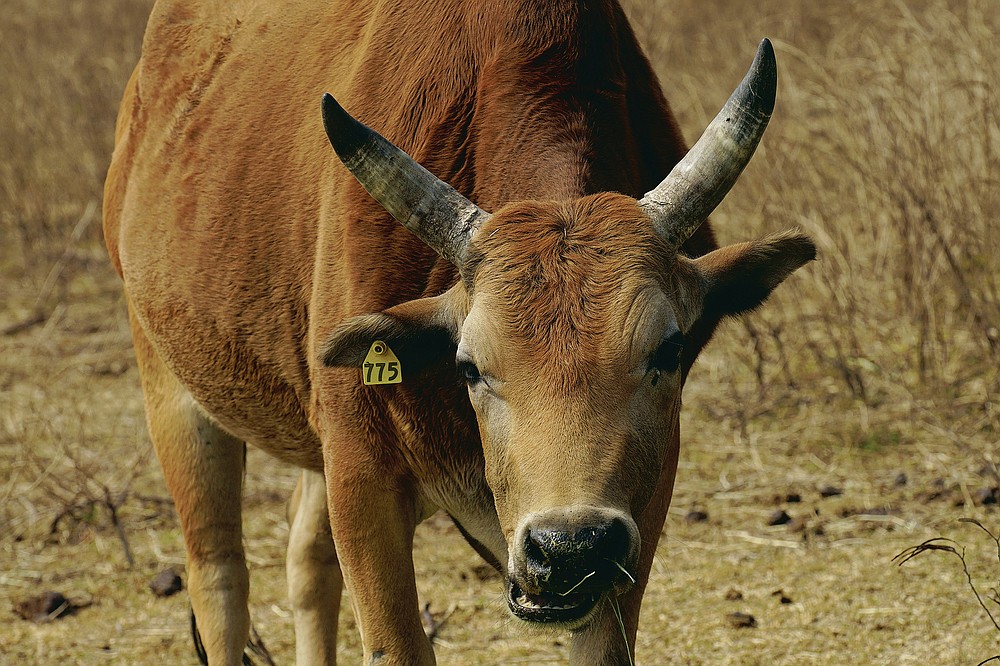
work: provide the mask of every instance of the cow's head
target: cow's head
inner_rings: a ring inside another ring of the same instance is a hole
[[[569,201],[519,201],[487,214],[373,131],[349,117],[330,95],[324,98],[324,119],[333,148],[364,187],[397,219],[459,268],[463,279],[444,295],[404,303],[381,313],[356,317],[336,330],[323,351],[325,364],[358,366],[374,339],[383,339],[401,358],[438,355],[438,363],[457,366],[477,415],[490,485],[508,548],[508,602],[513,613],[522,619],[576,626],[586,621],[602,595],[620,593],[634,581],[640,542],[637,521],[660,482],[669,487],[676,466],[680,396],[685,373],[719,321],[758,307],[781,281],[815,255],[814,244],[800,233],[786,233],[688,258],[679,248],[726,194],[752,155],[774,106],[775,67],[772,49],[765,39],[746,78],[699,141],[658,187],[639,200],[610,192]]]

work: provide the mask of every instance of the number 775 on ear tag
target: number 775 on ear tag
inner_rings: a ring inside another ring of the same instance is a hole
[[[402,382],[401,366],[399,360],[384,341],[376,340],[371,346],[362,366],[362,378],[365,385],[397,384]]]

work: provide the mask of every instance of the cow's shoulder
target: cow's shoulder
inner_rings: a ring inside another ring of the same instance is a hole
[[[176,100],[182,97],[196,97],[200,87],[204,88],[232,51],[236,34],[244,28],[241,16],[246,14],[244,7],[247,3],[239,0],[230,4],[208,0],[158,0],[151,13],[143,40],[137,86],[142,96]]]

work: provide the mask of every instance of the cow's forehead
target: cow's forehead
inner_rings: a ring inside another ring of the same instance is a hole
[[[621,363],[634,354],[634,349],[648,345],[647,337],[660,335],[659,328],[665,328],[674,317],[666,294],[678,292],[674,282],[676,255],[657,234],[631,198],[619,195],[603,194],[567,202],[520,203],[501,210],[478,232],[475,241],[475,269],[473,297],[477,312],[475,325],[491,329],[480,333],[484,338],[508,340],[521,351],[541,358],[566,355],[582,363]]]
[[[671,265],[674,256],[668,244],[656,234],[651,223],[642,212],[634,199],[618,194],[605,193],[568,201],[517,202],[498,210],[477,233],[474,239],[475,284],[483,286],[498,282],[514,284],[533,293],[541,287],[576,287],[586,292],[598,285],[595,278],[603,278],[605,273],[626,274],[651,278],[663,275]]]

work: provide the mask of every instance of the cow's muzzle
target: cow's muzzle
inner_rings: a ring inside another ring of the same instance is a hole
[[[638,531],[631,517],[618,511],[588,507],[584,509],[561,509],[532,514],[523,521],[517,532],[517,546],[512,549],[512,559],[508,584],[508,604],[513,614],[526,621],[577,626],[585,623],[601,598],[607,594],[621,594],[635,582],[634,574],[638,551]]]

